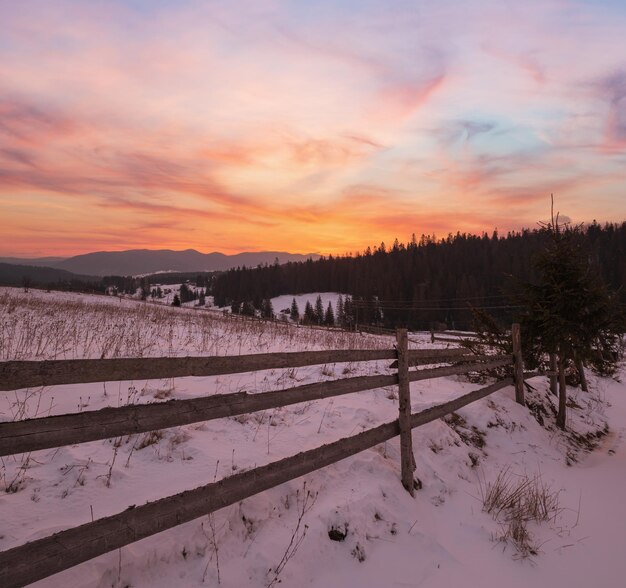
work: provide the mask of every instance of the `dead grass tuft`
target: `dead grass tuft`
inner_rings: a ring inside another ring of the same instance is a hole
[[[501,526],[501,531],[496,535],[495,539],[513,544],[517,551],[516,555],[521,558],[527,558],[538,553],[539,546],[535,542],[527,527],[528,523],[532,521],[538,523],[553,521],[562,510],[559,503],[560,491],[554,491],[544,482],[540,473],[533,475],[514,473],[507,467],[500,471],[493,482],[480,482],[481,499],[484,511],[490,514]]]

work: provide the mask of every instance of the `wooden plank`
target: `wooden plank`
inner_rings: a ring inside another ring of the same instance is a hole
[[[490,360],[486,362],[466,363],[443,367],[418,370],[409,372],[409,379],[411,382],[448,376],[488,370],[511,364],[511,356],[503,356],[505,357]]]
[[[410,383],[408,365],[408,342],[406,329],[398,329],[396,333],[397,342],[398,366],[399,408],[400,445],[401,457],[401,478],[404,488],[409,492],[411,496],[414,496],[414,484],[413,480],[414,464],[414,459],[412,443],[412,431],[410,422],[411,412]]]
[[[381,350],[334,350],[230,356],[147,358],[130,358],[0,362],[0,391],[13,390],[29,387],[112,381],[162,379],[174,377],[195,376],[208,376],[239,373],[261,370],[298,367],[321,364],[394,359],[396,355],[393,349]]]
[[[521,332],[519,323],[512,324],[512,331],[511,329],[514,363],[514,374],[516,397],[516,402],[522,405],[525,405],[524,394],[524,387],[523,364],[521,340]]]
[[[0,553],[0,585],[4,588],[17,588],[44,578],[103,554],[236,503],[244,499],[344,459],[399,435],[398,421],[393,421],[356,435],[238,474],[217,482],[126,510],[121,513],[79,526],[14,548]]]
[[[392,349],[376,350],[335,350],[229,356],[149,358],[84,359],[74,360],[16,361],[0,362],[0,391],[13,390],[29,387],[112,381],[161,379],[174,377],[222,375],[269,369],[279,369],[322,364],[396,359],[396,352]],[[410,362],[440,359],[440,361],[472,353],[465,349],[426,349],[409,351]]]
[[[438,419],[467,405],[488,396],[501,389],[512,384],[514,379],[508,378],[466,394],[456,399],[430,408],[415,414],[411,415],[411,426],[414,428]]]
[[[417,350],[413,349],[408,351],[409,364],[412,365],[419,362],[424,363],[429,360],[434,360],[430,363],[440,362],[440,363],[452,361],[456,361],[465,356],[472,356],[473,352],[465,348],[455,348],[453,349],[421,349]]]
[[[253,394],[244,392],[142,405],[135,405],[11,422],[0,423],[0,456],[27,452],[133,434],[248,413],[373,389],[397,384],[397,375],[379,375],[348,378],[299,386],[289,389]]]
[[[243,414],[368,390],[397,384],[397,375],[378,375],[342,379],[305,385],[283,390],[254,394],[244,392],[142,405],[135,405],[11,422],[0,423],[0,456],[15,454],[139,433]],[[410,381],[417,381],[495,368],[511,362],[510,356],[484,363],[474,363],[408,372]]]
[[[492,360],[496,358],[503,358],[507,357],[512,360],[512,356],[498,355],[474,355],[471,351],[463,349],[463,353],[449,354],[441,357],[441,355],[429,358],[412,358],[412,350],[408,351],[410,367],[415,367],[419,365],[427,365],[435,363],[456,363],[472,361],[479,361]],[[399,367],[396,359],[388,367],[391,369]]]
[[[450,335],[460,337],[469,338],[467,337],[475,338],[478,336],[477,333],[473,332],[467,332],[451,330],[447,330],[442,333],[445,335]]]
[[[455,343],[459,344],[463,342],[463,339],[450,337],[440,336],[436,336],[436,335],[431,338],[433,342],[437,341],[444,342],[448,342]]]

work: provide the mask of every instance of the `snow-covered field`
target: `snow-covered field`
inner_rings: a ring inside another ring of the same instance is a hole
[[[314,308],[318,295],[321,299],[324,310],[331,304],[334,313],[337,315],[337,305],[340,294],[336,293],[326,293],[315,293],[292,295],[282,295],[271,299],[272,305],[275,313],[278,314],[285,310],[290,310],[292,302],[295,299],[301,315],[303,314],[308,301]]]
[[[315,307],[318,295],[321,299],[325,311],[330,303],[336,316],[338,312],[338,301],[341,294],[330,292],[324,292],[320,293],[292,294],[281,295],[271,299],[272,307],[277,318],[284,318],[288,321],[288,317],[291,307],[292,302],[295,298],[301,316],[303,315],[307,302]],[[153,288],[159,287],[162,292],[162,298],[149,298],[148,302],[165,305],[171,305],[175,295],[179,293],[181,284],[173,284],[165,285],[153,284]],[[206,301],[206,310],[230,312],[230,306],[226,307],[221,307],[213,306],[213,301],[212,296],[207,296]],[[182,305],[190,308],[198,305],[198,301],[190,301]],[[198,288],[191,283],[187,286],[193,291],[203,290],[203,288]]]
[[[434,422],[413,431],[417,475],[423,486],[413,498],[401,487],[398,439],[227,508],[103,556],[42,581],[37,586],[133,587],[212,586],[236,587],[280,585],[290,587],[482,586],[624,587],[626,579],[626,500],[626,386],[615,381],[590,377],[590,394],[573,389],[568,428],[588,437],[610,426],[595,452],[588,453],[554,427],[545,379],[530,380],[537,391],[528,395],[537,415],[546,409],[543,428],[529,410],[516,404],[510,387],[459,411],[458,418]],[[339,439],[397,417],[397,390],[392,387],[274,410],[134,436],[2,458],[0,474],[0,551],[105,516]],[[0,360],[58,358],[233,354],[321,349],[391,347],[392,338],[234,319],[210,312],[94,296],[1,289],[0,294]],[[389,361],[360,364],[337,364],[227,376],[49,387],[0,393],[0,419],[5,421],[127,404],[239,391],[260,392],[355,375],[389,373]],[[537,475],[558,497],[558,508],[548,522],[528,524],[538,554],[523,559],[511,541],[502,541],[503,524],[482,510],[481,492],[507,467],[511,475]],[[413,412],[480,387],[456,377],[412,383]],[[428,347],[427,338],[414,333],[411,338]],[[328,533],[346,535],[343,541],[331,541]]]

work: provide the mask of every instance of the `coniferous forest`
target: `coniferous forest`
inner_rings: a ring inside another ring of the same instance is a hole
[[[371,324],[388,327],[404,325],[414,328],[429,328],[440,323],[450,328],[470,328],[472,324],[471,306],[487,310],[491,316],[504,321],[510,320],[516,309],[511,296],[519,282],[533,282],[533,259],[545,248],[548,237],[546,231],[539,228],[504,235],[492,234],[472,235],[458,233],[439,240],[431,236],[413,237],[407,244],[396,241],[389,247],[383,243],[356,255],[330,256],[314,261],[268,265],[252,268],[241,267],[224,273],[216,278],[212,289],[216,305],[224,306],[248,301],[259,309],[264,300],[283,294],[331,291],[351,295],[352,320],[359,324]],[[595,274],[594,278],[619,291],[621,304],[626,303],[626,294],[621,288],[626,281],[626,223],[600,225],[595,222],[577,231]]]

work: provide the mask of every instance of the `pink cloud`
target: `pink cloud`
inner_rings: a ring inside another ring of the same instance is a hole
[[[436,92],[441,89],[446,81],[446,75],[441,74],[421,82],[402,82],[386,86],[378,93],[376,109],[369,114],[377,120],[388,121],[401,121],[411,116],[418,109],[432,99]]]
[[[335,3],[313,10],[302,3],[286,7],[274,1],[235,3],[148,3],[136,10],[121,3],[27,1],[2,5],[3,40],[0,50],[0,210],[2,232],[16,242],[31,224],[59,240],[67,226],[79,229],[86,250],[92,233],[105,241],[116,229],[121,241],[136,244],[138,230],[146,241],[210,243],[214,249],[227,242],[324,251],[352,248],[414,231],[455,232],[457,226],[499,225],[533,223],[543,208],[542,195],[552,190],[577,202],[577,214],[593,216],[600,188],[608,195],[605,209],[620,212],[621,158],[626,148],[623,15],[617,11],[609,20],[591,2],[572,11],[561,0],[523,4],[485,2],[400,4],[393,7],[359,2],[348,12]]]

